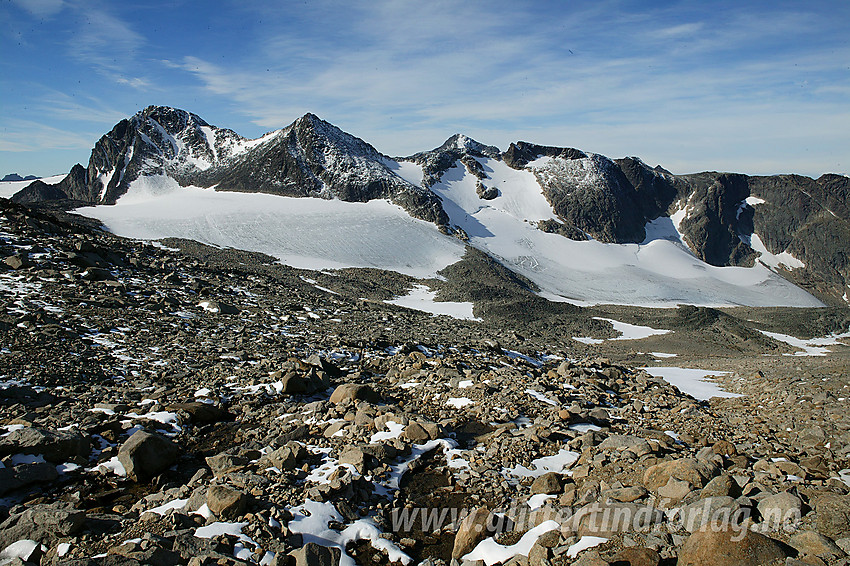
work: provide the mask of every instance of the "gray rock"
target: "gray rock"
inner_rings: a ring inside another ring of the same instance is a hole
[[[774,530],[778,530],[787,522],[793,522],[799,520],[802,516],[802,500],[797,496],[788,492],[783,492],[773,495],[767,496],[758,503],[758,510],[762,517],[762,521]]]
[[[660,497],[674,501],[679,501],[685,498],[692,490],[691,484],[689,482],[670,477],[665,485],[657,489],[657,492]]]
[[[824,558],[833,558],[845,556],[845,552],[832,539],[814,531],[802,531],[791,536],[789,543],[795,549],[804,554],[808,554]]]
[[[349,383],[338,386],[333,392],[330,398],[330,402],[334,404],[339,404],[347,400],[353,401],[358,400],[364,400],[373,402],[378,400],[378,396],[370,386],[362,384]]]
[[[536,478],[531,485],[531,492],[535,494],[558,494],[562,492],[564,484],[564,480],[560,473],[553,472],[548,472]]]
[[[628,435],[609,435],[599,446],[599,450],[627,451],[627,450],[639,457],[653,452],[652,448],[648,442],[644,439],[636,436]]]
[[[693,487],[701,488],[707,484],[710,479],[719,474],[719,469],[714,464],[694,459],[686,458],[659,463],[650,467],[644,472],[643,483],[648,490],[655,491],[660,487],[666,485],[671,477],[679,480],[688,481]]]
[[[736,498],[741,495],[741,489],[732,477],[727,474],[722,474],[709,481],[700,493],[700,497],[730,496]]]
[[[241,491],[228,486],[215,484],[208,489],[207,496],[207,504],[211,512],[217,516],[226,519],[234,519],[242,515],[247,507],[248,497]]]
[[[850,536],[850,495],[826,494],[818,498],[815,507],[817,515],[817,531],[833,539],[839,539]]]
[[[294,561],[296,566],[336,566],[340,563],[341,549],[334,547],[327,547],[311,542],[309,542],[299,549],[292,551],[289,555]]]
[[[572,531],[577,533],[581,536],[597,536],[611,539],[619,533],[630,532],[647,532],[653,525],[663,521],[663,513],[654,507],[632,503],[611,502],[607,503],[594,502],[584,506],[575,513],[568,523]]]
[[[722,497],[711,497],[698,500],[681,508],[679,513],[678,520],[685,529],[692,533],[700,530],[705,526],[730,528],[742,519],[736,512],[740,509],[740,504],[733,498],[726,496]]]
[[[14,254],[16,255],[7,256],[4,260],[5,266],[11,269],[16,270],[24,268],[29,266],[29,262],[27,261],[27,257],[21,254]]]
[[[0,458],[14,453],[31,454],[42,454],[46,460],[57,463],[63,463],[75,457],[88,458],[91,451],[91,445],[88,437],[72,431],[59,431],[26,427],[15,431],[0,440]]]
[[[716,530],[710,528],[693,533],[679,550],[677,566],[760,566],[770,564],[775,561],[785,560],[789,554],[780,543],[761,534],[748,530],[744,531],[734,530]]]
[[[281,447],[266,455],[264,459],[268,461],[271,465],[283,470],[293,470],[307,458],[308,454],[305,448],[299,442],[288,442],[285,446]]]
[[[341,452],[339,456],[339,464],[350,464],[354,466],[360,474],[365,474],[377,465],[377,461],[373,455],[369,453],[362,447],[349,447]]]
[[[59,538],[75,535],[83,529],[86,518],[85,513],[66,505],[58,504],[40,504],[34,505],[19,513],[12,515],[0,525],[0,548],[5,548],[9,545],[19,540],[33,540],[51,547]]]
[[[603,501],[610,498],[615,501],[630,503],[642,498],[648,494],[647,490],[641,486],[616,488],[603,491],[600,496]]]
[[[207,464],[210,468],[216,477],[221,477],[229,473],[243,469],[249,462],[247,459],[237,455],[224,452],[205,459]]]
[[[180,450],[179,446],[170,440],[158,435],[139,430],[134,433],[120,448],[118,454],[118,460],[124,467],[127,473],[127,477],[136,481],[145,481],[164,471],[170,467],[177,461]]]
[[[452,553],[453,559],[459,559],[473,550],[478,543],[492,534],[490,528],[490,511],[486,508],[478,508],[472,510],[464,519],[459,526],[456,533]]]

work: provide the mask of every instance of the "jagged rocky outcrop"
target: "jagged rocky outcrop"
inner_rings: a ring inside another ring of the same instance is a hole
[[[378,198],[386,198],[403,207],[413,216],[442,225],[448,221],[435,195],[398,177],[385,164],[386,158],[365,142],[310,114],[306,115],[287,127],[254,140],[248,140],[229,130],[212,126],[194,114],[169,107],[149,106],[129,119],[120,122],[96,143],[86,169],[77,164],[65,179],[50,189],[31,185],[14,196],[14,200],[21,203],[65,199],[84,204],[114,204],[127,190],[130,184],[142,176],[164,175],[177,181],[180,185],[215,186],[219,190],[266,193],[289,196],[332,198],[361,202]]]
[[[338,198],[345,201],[362,202],[374,199],[388,199],[406,209],[412,216],[442,225],[447,223],[448,219],[436,196],[428,190],[414,185],[393,173],[387,165],[388,159],[366,142],[347,133],[312,114],[307,114],[254,148],[236,157],[226,164],[198,174],[192,179],[202,186],[216,185],[218,190],[265,193],[304,197]]]
[[[470,173],[481,179],[484,175],[480,165],[474,158],[488,157],[501,160],[501,152],[497,147],[484,145],[462,134],[454,134],[439,147],[430,151],[420,152],[403,159],[422,166],[423,174],[422,186],[430,187],[439,181],[443,174],[460,160]]]

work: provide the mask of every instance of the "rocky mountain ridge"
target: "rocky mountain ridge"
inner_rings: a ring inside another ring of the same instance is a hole
[[[214,186],[218,190],[332,198],[355,202],[386,198],[404,208],[413,216],[439,225],[445,232],[463,233],[451,226],[439,197],[429,189],[457,162],[478,179],[478,195],[484,202],[498,195],[481,163],[486,159],[498,160],[515,169],[530,169],[559,219],[542,221],[538,227],[577,240],[591,238],[608,243],[639,243],[645,240],[648,222],[668,221],[668,238],[680,239],[696,257],[713,266],[751,266],[758,260],[829,304],[850,303],[850,260],[847,243],[850,239],[850,178],[828,173],[816,179],[792,175],[760,176],[711,172],[675,176],[659,166],[652,168],[633,156],[615,160],[585,151],[517,142],[503,152],[457,133],[438,148],[395,160],[383,155],[367,143],[308,113],[286,128],[249,141],[234,132],[211,126],[194,114],[166,107],[149,107],[118,124],[97,142],[87,168],[77,164],[60,184],[50,186],[38,180],[15,195],[14,200],[27,203],[67,199],[82,204],[113,204],[140,175],[167,175],[183,185]],[[393,168],[404,161],[422,167],[421,187],[401,177]]]

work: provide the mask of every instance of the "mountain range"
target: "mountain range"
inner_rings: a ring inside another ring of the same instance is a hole
[[[87,167],[78,164],[56,185],[37,180],[15,194],[13,201],[29,204],[53,201],[68,207],[114,205],[150,179],[165,179],[182,187],[214,188],[216,192],[255,193],[359,203],[384,200],[402,208],[406,214],[481,250],[562,299],[576,298],[557,285],[569,274],[569,260],[551,270],[567,250],[601,250],[590,245],[609,244],[622,255],[648,255],[650,243],[660,241],[677,248],[675,261],[681,261],[683,252],[699,261],[686,266],[694,275],[667,274],[656,286],[669,286],[690,278],[697,289],[704,286],[701,271],[726,284],[732,274],[772,271],[750,287],[753,292],[769,295],[762,301],[751,296],[724,298],[722,289],[708,293],[703,302],[770,305],[773,290],[783,288],[775,303],[812,307],[818,300],[804,301],[777,282],[777,274],[829,305],[850,303],[850,201],[850,177],[828,173],[816,179],[795,175],[753,176],[715,171],[676,176],[660,166],[651,167],[636,157],[614,159],[573,148],[544,146],[518,140],[503,151],[456,133],[438,148],[401,158],[386,157],[364,141],[309,113],[286,127],[250,141],[229,129],[212,126],[195,114],[169,107],[151,106],[118,123],[94,145]],[[623,269],[646,269],[646,258],[635,263],[623,259],[618,265]],[[551,239],[556,236],[572,242],[586,242],[584,249]],[[512,250],[523,243],[532,250],[526,255]],[[741,268],[719,272],[712,268]]]

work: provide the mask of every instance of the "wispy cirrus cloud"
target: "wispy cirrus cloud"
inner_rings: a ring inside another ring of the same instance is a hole
[[[101,134],[89,134],[74,130],[69,130],[50,126],[41,122],[26,120],[8,120],[4,125],[2,136],[0,136],[0,151],[9,152],[35,152],[49,150],[90,149],[95,141],[99,138]]]
[[[114,83],[135,88],[143,88],[151,85],[150,79],[134,74],[140,67],[138,59],[147,42],[147,37],[133,29],[129,23],[112,12],[110,7],[94,2],[85,2],[77,1],[68,5],[75,18],[72,36],[67,45],[68,51],[72,58],[88,66]]]
[[[39,111],[42,115],[64,120],[97,124],[114,124],[126,117],[127,113],[112,107],[105,101],[94,97],[83,95],[75,96],[59,91],[42,87],[44,93],[36,104]]]
[[[66,4],[63,0],[13,0],[14,3],[34,16],[44,18],[54,16],[60,12]]]

